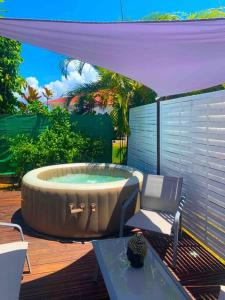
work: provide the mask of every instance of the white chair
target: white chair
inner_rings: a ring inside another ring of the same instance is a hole
[[[13,242],[15,243],[1,244],[0,247],[0,299],[5,300],[15,300],[19,299],[19,295],[24,265],[28,243],[26,242]]]
[[[0,222],[0,226],[4,227],[8,227],[15,228],[20,232],[21,241],[25,241],[24,238],[23,232],[21,226],[17,224],[13,223],[4,222]],[[32,271],[30,262],[28,254],[26,254],[26,259],[29,271],[31,274],[31,270]]]
[[[144,178],[142,189],[140,193],[141,209],[125,223],[126,212],[130,205],[136,198],[139,191],[135,190],[128,200],[123,203],[121,215],[120,228],[120,236],[123,236],[123,231],[124,225],[145,230],[161,233],[169,235],[173,235],[173,266],[176,266],[177,251],[178,239],[181,232],[181,214],[184,200],[184,196],[181,198],[181,192],[183,179],[178,177],[160,176],[147,174]]]
[[[220,292],[218,300],[225,300],[225,286],[224,285],[220,287]]]

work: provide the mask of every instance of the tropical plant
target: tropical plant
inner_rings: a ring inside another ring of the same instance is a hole
[[[116,73],[107,70],[102,68],[98,67],[99,76],[99,80],[96,82],[86,83],[81,85],[74,90],[68,92],[68,100],[76,96],[81,96],[75,108],[79,107],[78,112],[92,113],[94,106],[99,106],[106,107],[108,103],[108,98],[112,104],[113,109],[111,114],[116,132],[117,136],[126,136],[129,132],[128,117],[128,113],[129,107],[150,103],[154,101],[156,94],[150,89],[134,81]],[[96,96],[99,94],[102,100],[102,101],[96,103]],[[140,103],[138,103],[138,98],[141,99]],[[144,97],[138,97],[144,94]]]
[[[75,58],[69,57],[67,58],[66,58],[62,61],[61,61],[59,65],[62,75],[66,78],[67,78],[68,74],[68,68],[71,63],[75,63],[76,67],[76,71],[77,70],[79,74],[81,74],[86,63],[84,62],[79,61],[74,59]]]
[[[54,94],[54,92],[53,91],[49,89],[45,86],[44,88],[44,92],[43,90],[42,94],[44,97],[45,99],[46,97],[47,106],[48,108],[48,102],[52,97]]]
[[[163,13],[155,12],[153,13],[152,13],[143,17],[142,20],[145,21],[172,21],[179,20],[181,19],[180,15],[179,15],[175,13],[170,13],[172,14],[167,13]]]
[[[19,103],[18,106],[19,109],[16,112],[17,114],[30,115],[42,114],[43,115],[48,115],[49,113],[48,107],[41,102],[41,101],[36,100],[31,103],[26,104],[22,102]]]
[[[95,105],[95,100],[93,96],[94,95],[88,94],[84,94],[86,95],[80,95],[79,98],[78,102],[75,105],[75,109],[78,114],[93,114],[96,112],[94,111]],[[68,101],[67,102],[68,104]]]
[[[4,9],[5,8],[0,7],[0,13],[3,13],[7,11]],[[4,0],[0,0],[0,4],[4,2]],[[0,15],[0,18],[4,17],[2,16],[4,15]]]
[[[129,107],[131,107],[154,102],[156,94],[150,89],[137,82],[134,81],[126,77],[99,67],[95,67],[99,74],[99,80],[96,82],[84,83],[74,90],[68,92],[67,96],[68,101],[67,105],[69,106],[71,99],[76,96],[79,96],[79,99],[75,106],[76,112],[83,114],[94,113],[94,106],[107,107],[109,100],[112,107],[111,115],[114,127],[115,136],[120,139],[120,150],[116,153],[121,157],[125,147],[124,142],[124,138],[130,133],[128,119]],[[65,66],[64,73],[67,67],[68,69],[68,64],[72,62],[72,58],[65,61]],[[84,66],[83,62],[79,68],[79,62],[75,63],[80,72]],[[100,97],[102,101],[96,101],[96,96]]]
[[[183,20],[187,20],[206,19],[225,18],[225,14],[224,7],[221,7],[217,8],[213,8],[196,12],[190,13],[191,14],[185,13],[163,13],[155,12],[157,13],[152,13],[143,17],[142,20],[147,21],[168,21]]]
[[[25,84],[25,85],[27,89],[27,91],[18,93],[29,103],[31,103],[40,99],[42,97],[39,95],[39,91],[33,87],[28,84]]]
[[[224,8],[211,8],[213,9],[204,10],[199,12],[195,12],[188,15],[187,14],[187,19],[191,20],[196,19],[210,19],[221,18],[225,18],[225,15]]]
[[[169,21],[178,20],[193,20],[200,19],[198,20],[204,19],[208,19],[225,18],[225,14],[224,7],[218,8],[213,8],[197,12],[189,13],[191,14],[179,13],[166,14],[160,13],[156,13],[150,14],[144,17],[143,16],[143,20],[165,21],[165,20]],[[212,92],[225,89],[225,84],[221,84],[216,86],[201,90],[194,91],[188,92],[190,93],[185,93],[173,96],[173,98],[181,97],[182,96],[193,95]],[[165,98],[169,99],[172,97],[167,97]]]
[[[35,140],[32,137],[20,134],[17,135],[17,136],[8,140],[10,145],[9,150],[11,154],[10,161],[11,164],[15,166],[15,169],[17,176],[18,174],[19,182],[20,183],[23,176],[26,172],[36,167],[37,163],[38,153],[38,149],[35,144]]]
[[[5,114],[10,114],[15,112],[19,104],[19,102],[15,94],[15,93],[19,93],[24,82],[23,78],[19,75],[19,67],[22,61],[20,54],[21,50],[21,44],[18,42],[2,37],[0,37],[0,58],[1,56],[0,63],[0,113]]]
[[[19,94],[26,102],[27,103],[21,102],[18,105],[19,109],[16,113],[29,114],[42,114],[47,115],[48,113],[48,107],[42,102],[40,100],[42,96],[40,95],[38,90],[25,82],[24,87],[22,93],[20,90]],[[46,88],[42,94],[46,96],[44,97],[49,97],[49,95],[52,95],[52,92]]]
[[[19,73],[19,67],[22,61],[20,54],[21,50],[21,44],[13,40],[7,39],[9,38],[0,37],[0,58],[1,56],[0,63],[0,113],[5,114],[10,114],[15,112],[19,104],[19,102],[15,94],[20,91],[21,87],[23,83],[23,79]],[[6,11],[0,6],[0,18],[4,17],[1,13]],[[4,0],[0,0],[0,5],[4,2]]]

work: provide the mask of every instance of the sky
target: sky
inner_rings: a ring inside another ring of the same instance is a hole
[[[124,19],[133,21],[139,20],[144,16],[156,12],[166,13],[177,12],[183,12],[187,13],[211,8],[215,8],[225,6],[225,0],[65,0],[41,0],[37,1],[23,0],[5,0],[4,7],[7,11],[4,17],[13,18],[52,19],[59,20],[88,21],[120,21],[123,15]],[[59,66],[64,57],[55,53],[39,48],[24,44],[22,46],[22,56],[24,60],[20,68],[22,76],[33,86],[41,90],[44,84],[55,91],[54,97],[56,98],[64,94],[66,90],[74,87],[87,80],[97,80],[97,75],[93,68],[87,66],[83,75],[80,76],[73,65],[70,66],[68,79],[64,78],[61,74]],[[121,11],[120,1],[122,2],[122,14]]]

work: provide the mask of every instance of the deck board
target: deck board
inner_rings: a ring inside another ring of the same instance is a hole
[[[96,261],[91,242],[84,243],[67,241],[49,240],[38,234],[33,231],[24,224],[20,212],[20,192],[14,191],[2,191],[0,194],[0,221],[14,222],[20,224],[23,228],[26,240],[29,242],[29,252],[32,268],[32,274],[28,273],[27,265],[25,266],[20,295],[20,300],[41,299],[41,300],[62,299],[95,300],[108,299],[108,294],[101,276],[97,285],[92,281]],[[192,294],[195,299],[209,299],[214,300],[218,298],[219,292],[219,285],[225,285],[225,266],[204,249],[195,241],[185,234],[179,243],[178,262],[175,274],[177,278]],[[163,236],[160,237],[146,233],[146,236],[168,267],[172,267],[172,249],[170,240]],[[0,243],[16,241],[19,236],[18,231],[7,228],[0,228]],[[193,257],[193,251],[198,256]]]

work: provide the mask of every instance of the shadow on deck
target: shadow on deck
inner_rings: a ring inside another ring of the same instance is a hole
[[[43,300],[48,299],[76,299],[95,300],[108,299],[108,294],[101,275],[97,284],[92,280],[96,262],[91,243],[74,243],[68,240],[60,241],[56,239],[47,239],[43,236],[36,233],[23,224],[20,212],[20,192],[0,192],[0,221],[12,221],[22,225],[26,238],[29,243],[29,252],[32,268],[32,274],[27,273],[27,265],[25,268],[20,295],[20,299],[39,299]],[[178,252],[177,267],[175,271],[175,275],[182,285],[186,287],[192,294],[195,299],[218,299],[220,285],[225,285],[225,266],[187,235],[184,234],[182,239],[179,243]],[[172,246],[170,240],[164,236],[153,235],[146,233],[145,235],[167,265],[172,268]],[[0,243],[15,241],[19,235],[16,231],[6,228],[1,228]]]

